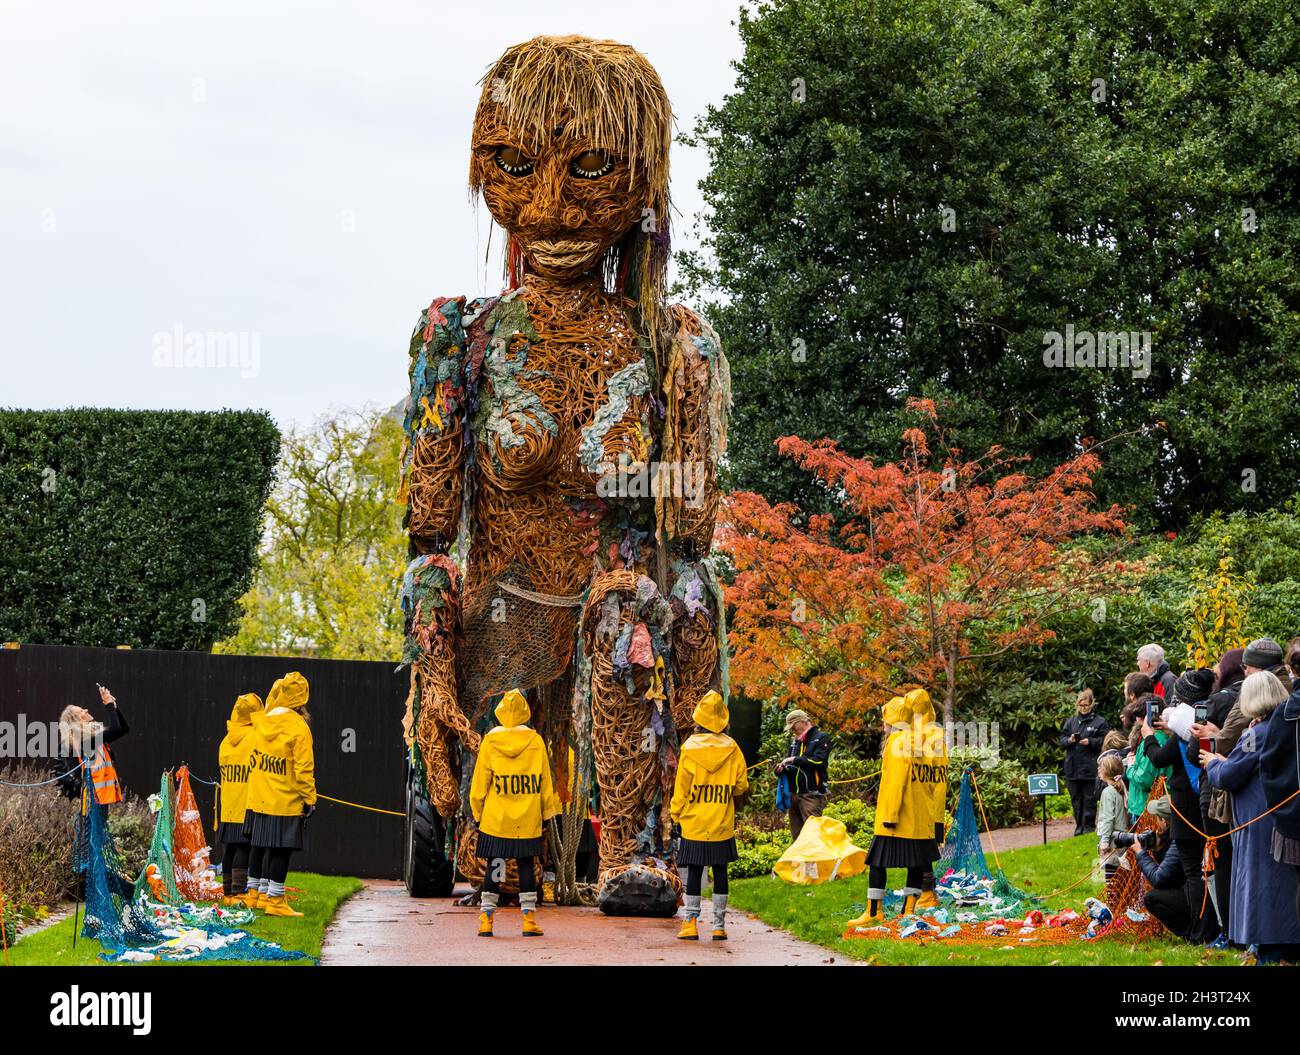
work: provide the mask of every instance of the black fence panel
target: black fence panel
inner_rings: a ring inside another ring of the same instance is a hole
[[[392,663],[220,655],[206,653],[26,645],[16,649],[0,649],[0,720],[12,726],[57,723],[60,711],[72,702],[102,715],[95,683],[107,685],[118,700],[131,732],[113,748],[116,767],[126,789],[142,797],[157,790],[161,771],[187,763],[194,777],[217,780],[217,750],[237,695],[254,691],[265,699],[274,680],[291,670],[301,671],[311,687],[309,704],[319,792],[336,798],[393,811],[404,810],[404,749],[400,726],[409,681]],[[401,877],[403,818],[322,801],[308,824],[307,849],[295,855],[291,866],[298,870],[373,878]],[[194,780],[193,784],[211,842],[215,789]],[[0,768],[15,759],[0,757]]]

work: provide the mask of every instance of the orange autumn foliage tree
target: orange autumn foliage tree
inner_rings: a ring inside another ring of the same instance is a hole
[[[772,504],[755,493],[733,493],[727,500],[719,538],[735,567],[734,582],[726,591],[731,610],[732,681],[753,697],[782,699],[841,729],[861,728],[866,713],[906,687],[923,686],[942,702],[943,721],[951,722],[961,666],[1045,641],[1053,635],[1043,621],[1054,612],[1112,591],[1124,569],[1111,552],[1065,544],[1086,534],[1123,532],[1120,508],[1096,511],[1090,483],[1101,464],[1094,447],[1037,477],[1015,469],[1026,459],[1007,456],[997,447],[970,461],[949,445],[931,400],[909,402],[920,423],[903,431],[901,460],[878,464],[846,455],[832,440],[779,439],[778,450],[815,475],[842,508],[840,514],[806,516],[792,503]]]

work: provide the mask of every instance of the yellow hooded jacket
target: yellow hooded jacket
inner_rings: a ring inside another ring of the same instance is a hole
[[[220,744],[218,755],[220,779],[220,818],[221,823],[242,824],[245,818],[248,784],[249,760],[253,745],[252,715],[262,710],[262,698],[250,692],[237,698],[227,725],[227,732]]]
[[[249,759],[249,776],[246,805],[248,810],[268,815],[288,817],[302,815],[305,806],[314,806],[317,800],[314,772],[314,755],[312,734],[306,722],[296,711],[307,703],[308,694],[307,683],[300,673],[293,672],[278,680],[268,695],[265,712],[252,715],[253,741]]]
[[[919,724],[922,730],[922,739],[931,744],[932,748],[938,751],[946,768],[948,758],[947,738],[943,735],[943,726],[936,722],[936,712],[930,696],[924,689],[915,689],[908,693],[904,700],[912,707],[914,734]],[[947,775],[946,769],[942,779],[936,779],[931,785],[933,792],[932,809],[934,824],[942,826],[946,820],[947,802]],[[942,839],[941,829],[936,829],[936,839]]]
[[[693,841],[714,842],[732,839],[735,834],[735,797],[745,793],[749,786],[744,758],[733,738],[719,732],[706,732],[693,735],[683,744],[678,764],[674,793],[670,803],[670,816],[681,825],[682,837]]]
[[[561,813],[561,807],[554,790],[548,753],[540,735],[526,726],[530,713],[526,700],[517,690],[510,690],[496,707],[495,714],[500,724],[484,735],[476,761],[470,791],[470,807],[480,831],[499,838],[522,839],[541,837],[543,821]]]
[[[895,728],[886,741],[882,756],[881,780],[876,807],[875,834],[910,839],[934,839],[936,821],[942,820],[946,793],[948,756],[942,727],[925,721],[924,703],[911,692],[907,699],[896,697],[885,706],[883,713],[884,724]],[[913,706],[919,709],[913,722]]]

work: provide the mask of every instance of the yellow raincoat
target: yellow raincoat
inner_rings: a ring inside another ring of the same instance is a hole
[[[749,784],[743,755],[735,741],[724,733],[728,720],[728,713],[717,692],[711,691],[703,696],[694,713],[695,722],[709,731],[691,736],[682,746],[670,808],[671,820],[681,825],[682,837],[691,841],[716,842],[729,840],[735,836],[735,798],[747,792]]]
[[[475,765],[470,792],[470,806],[479,829],[485,834],[505,839],[540,838],[544,821],[561,813],[561,807],[554,790],[550,764],[545,745],[539,734],[525,726],[531,714],[524,696],[516,690],[510,690],[496,707],[495,714],[500,724],[484,735]]]
[[[220,779],[219,789],[220,809],[219,818],[222,823],[242,824],[245,818],[248,785],[249,761],[253,745],[252,715],[262,710],[262,700],[257,694],[249,693],[238,697],[232,710],[226,735],[220,743],[218,755]]]
[[[288,817],[302,815],[305,806],[314,806],[317,800],[314,772],[314,755],[312,734],[306,722],[296,711],[308,702],[308,687],[305,677],[293,671],[275,682],[267,698],[265,712],[252,715],[253,741],[249,759],[249,775],[246,805],[248,810],[266,815]]]
[[[943,820],[943,806],[946,794],[948,755],[942,727],[925,720],[929,696],[920,689],[903,698],[896,697],[885,706],[883,713],[884,724],[895,728],[886,741],[882,757],[882,771],[876,807],[875,834],[907,839],[935,839],[935,822]],[[884,826],[891,821],[894,827]]]
[[[912,709],[914,731],[920,723],[923,738],[932,743],[938,737],[944,763],[948,761],[948,749],[942,726],[936,722],[936,712],[929,694],[923,689],[915,689],[908,693],[905,700]],[[945,772],[943,779],[934,781],[931,786],[933,791],[932,812],[934,822],[937,826],[935,834],[936,840],[942,841],[947,808],[947,777]]]

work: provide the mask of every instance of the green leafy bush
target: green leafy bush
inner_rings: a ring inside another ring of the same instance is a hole
[[[1037,802],[1027,791],[1027,771],[1015,760],[1004,757],[994,759],[988,752],[972,749],[955,749],[950,756],[947,809],[949,818],[953,816],[959,798],[962,771],[967,764],[971,765],[979,794],[975,805],[976,819],[982,830],[986,822],[980,811],[980,801],[990,828],[1012,827],[1032,819]]]
[[[781,828],[765,830],[753,825],[740,825],[737,830],[738,859],[728,867],[729,877],[742,878],[768,875],[792,841],[788,830]]]
[[[279,451],[279,433],[267,413],[248,411],[197,412],[121,411],[84,408],[61,411],[0,410],[0,594],[0,638],[31,643],[205,650],[234,631],[240,618],[239,598],[250,585],[263,513]]]

